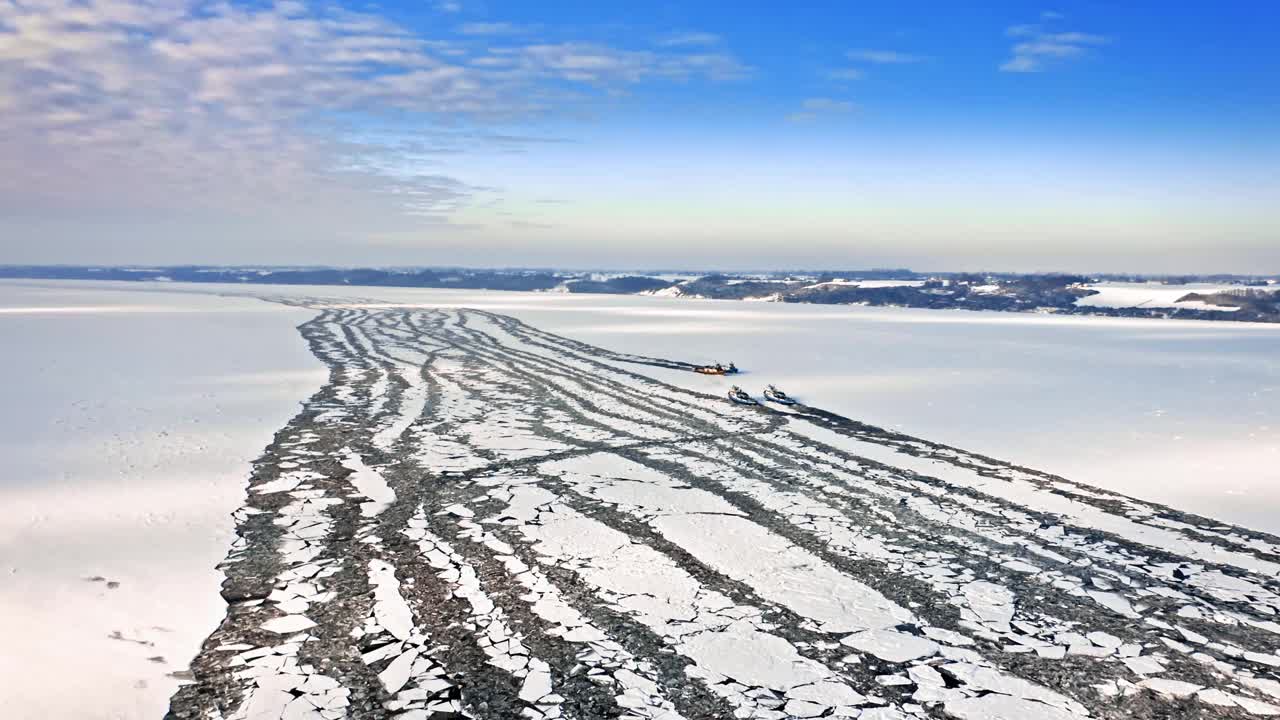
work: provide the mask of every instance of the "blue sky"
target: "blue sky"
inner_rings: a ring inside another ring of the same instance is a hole
[[[0,161],[20,170],[0,180],[0,262],[138,262],[540,265],[591,267],[852,267],[906,265],[921,268],[1280,272],[1280,213],[1280,57],[1273,37],[1280,10],[1267,3],[984,2],[662,3],[647,7],[601,3],[414,0],[343,6],[295,2],[211,4],[186,0],[0,0]]]

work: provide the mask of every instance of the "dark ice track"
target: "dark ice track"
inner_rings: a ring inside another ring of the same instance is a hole
[[[854,421],[814,407],[751,408],[665,384],[631,370],[636,363],[679,369],[688,363],[612,353],[480,310],[427,310],[314,299],[287,301],[319,310],[300,330],[330,377],[256,462],[223,573],[227,615],[192,662],[193,681],[174,694],[168,717],[212,720],[310,718],[791,718],[1246,718],[1280,714],[1280,538],[1069,482],[1059,477]]]

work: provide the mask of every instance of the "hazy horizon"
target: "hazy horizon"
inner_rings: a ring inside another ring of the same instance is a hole
[[[731,275],[839,274],[909,273],[921,276],[959,274],[993,275],[1078,275],[1092,277],[1139,277],[1154,280],[1197,277],[1277,278],[1280,273],[1254,272],[1153,272],[1138,270],[1115,270],[1046,268],[1040,269],[1011,269],[999,267],[958,268],[950,267],[905,267],[885,265],[868,266],[756,267],[743,265],[738,267],[648,266],[605,266],[576,264],[542,265],[518,265],[449,263],[445,264],[336,264],[314,263],[137,263],[121,262],[117,263],[0,263],[0,267],[45,267],[70,269],[161,270],[193,267],[222,270],[253,269],[281,271],[298,270],[371,270],[392,271],[451,270],[507,272],[556,272],[586,274],[687,275],[693,277],[720,273]],[[19,277],[11,279],[40,279]]]

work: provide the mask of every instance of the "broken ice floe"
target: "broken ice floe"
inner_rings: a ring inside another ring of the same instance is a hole
[[[1153,703],[1190,703],[1204,713],[1280,714],[1279,541],[925,441],[826,417],[745,410],[620,369],[613,355],[489,312],[344,305],[323,311],[303,332],[331,369],[330,385],[309,402],[290,433],[267,453],[278,461],[252,488],[226,570],[249,574],[266,546],[274,558],[269,595],[255,590],[233,604],[219,642],[199,658],[211,678],[221,671],[234,681],[179,693],[174,707],[230,691],[237,718],[340,717],[353,697],[405,718],[472,712],[469,694],[482,678],[449,673],[450,656],[431,637],[458,629],[422,610],[420,589],[457,600],[488,672],[513,678],[511,699],[532,720],[568,714],[594,692],[607,694],[628,719],[720,716],[670,688],[671,657],[687,683],[734,715],[762,718],[858,716],[870,720],[938,715],[975,719],[1106,716],[1123,696],[1140,694]],[[341,658],[327,654],[324,673],[297,656],[340,652],[325,622],[343,602],[367,609],[351,629],[347,653],[358,653],[372,682],[329,674]],[[556,638],[596,689],[585,695],[543,651]],[[641,645],[587,616],[598,607],[650,634],[660,647]],[[1056,684],[1063,661],[1089,668],[1080,682]],[[418,546],[413,562],[386,541],[403,532]],[[508,583],[522,588],[518,597],[490,593]],[[343,466],[331,480],[315,463]],[[425,506],[434,514],[410,516],[403,508]]]

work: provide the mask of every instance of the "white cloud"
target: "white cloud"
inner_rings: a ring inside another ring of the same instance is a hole
[[[846,54],[849,59],[856,61],[862,61],[877,64],[908,64],[922,62],[926,58],[919,55],[888,50],[859,49],[850,51]]]
[[[827,76],[831,79],[845,81],[862,79],[865,75],[864,71],[858,68],[840,68],[827,71]]]
[[[799,110],[788,115],[787,120],[791,122],[810,122],[825,116],[850,114],[858,107],[853,102],[823,97],[807,98],[802,102]]]
[[[491,50],[489,54],[475,59],[473,64],[506,73],[507,77],[530,77],[553,78],[591,85],[630,84],[652,79],[685,80],[696,77],[718,80],[738,79],[747,76],[751,70],[727,53],[663,54],[645,50],[626,50],[593,43],[565,42],[529,45],[517,48],[500,48]]]
[[[1011,50],[1011,57],[1000,66],[1000,71],[1025,73],[1043,71],[1051,62],[1068,60],[1082,56],[1091,49],[1108,43],[1109,39],[1104,36],[1088,33],[1050,30],[1043,24],[1021,24],[1008,27],[1005,35],[1017,39]],[[1041,19],[1046,23],[1060,19],[1062,15],[1046,10]]]
[[[127,212],[198,207],[243,213],[297,206],[335,208],[381,216],[406,210],[420,216],[442,217],[491,190],[439,175],[431,156],[492,143],[493,133],[474,133],[464,140],[436,128],[492,125],[557,110],[572,112],[574,93],[616,90],[636,82],[693,79],[717,80],[744,75],[747,69],[728,53],[632,50],[582,43],[516,45],[496,51],[422,36],[377,15],[289,1],[253,6],[185,0],[0,0],[0,166],[24,171],[0,173],[0,208],[99,208]],[[431,151],[412,167],[401,160],[402,138],[416,134]],[[364,132],[369,120],[398,127],[394,144]]]
[[[803,101],[802,108],[809,111],[844,112],[852,111],[855,107],[853,103],[849,101],[830,99],[832,98],[810,98]]]
[[[670,33],[659,38],[657,44],[664,47],[714,46],[720,44],[721,38],[717,35],[706,32],[683,31]]]
[[[462,24],[459,28],[459,32],[464,35],[481,36],[514,35],[524,33],[527,28],[507,22],[471,22]]]

